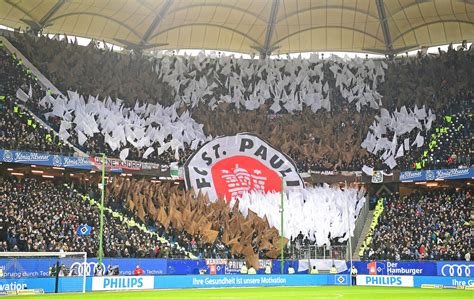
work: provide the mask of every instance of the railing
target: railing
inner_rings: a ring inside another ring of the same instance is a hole
[[[351,238],[352,252],[349,253],[349,246],[347,246],[347,250],[351,257],[356,252],[357,248],[358,242],[361,237],[363,230],[367,217],[369,210],[369,200],[370,196],[369,192],[366,196],[366,200],[358,215],[355,223],[355,227],[353,229],[353,235]]]
[[[299,260],[302,259],[330,259],[345,260],[349,259],[348,252],[348,245],[321,246],[313,245],[309,245],[291,244],[289,250],[290,258]]]

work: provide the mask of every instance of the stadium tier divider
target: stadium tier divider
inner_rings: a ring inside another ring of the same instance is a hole
[[[384,209],[384,199],[380,198],[377,203],[374,214],[373,215],[372,223],[370,224],[369,231],[359,251],[359,257],[361,257],[362,258],[369,245],[371,244],[373,235],[376,227],[378,223],[378,220],[381,214],[383,213]]]

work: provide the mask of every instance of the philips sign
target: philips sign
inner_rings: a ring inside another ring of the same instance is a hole
[[[357,285],[368,286],[381,286],[404,287],[414,287],[413,276],[395,276],[389,275],[391,276],[383,275],[357,275]]]
[[[92,280],[92,291],[103,290],[122,290],[145,289],[153,289],[154,285],[154,276],[144,276],[140,277],[128,276],[118,276],[116,277],[94,277]]]

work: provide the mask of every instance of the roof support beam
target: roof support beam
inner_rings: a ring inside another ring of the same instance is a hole
[[[384,0],[376,0],[376,2],[379,18],[380,23],[382,28],[385,45],[387,53],[389,53],[393,52],[393,48],[392,41],[386,15],[384,4]]]
[[[146,45],[152,34],[162,21],[169,10],[172,4],[173,0],[166,0],[159,12],[156,16],[151,24],[143,36],[140,42],[140,45]]]
[[[271,55],[271,53],[274,49],[275,48],[271,46],[271,41],[273,36],[274,28],[276,24],[276,19],[278,11],[280,4],[280,0],[273,0],[270,15],[267,24],[265,39],[263,46],[260,50],[260,54],[261,58],[265,58],[267,56]]]
[[[58,0],[54,6],[43,16],[39,22],[39,26],[40,25],[43,27],[47,25],[47,23],[54,14],[64,5],[67,0]]]
[[[50,10],[38,21],[32,18],[30,19],[32,20],[26,19],[19,19],[22,21],[30,27],[30,31],[36,34],[40,32],[46,27],[49,25],[48,22],[53,16],[64,4],[67,0],[58,0]]]

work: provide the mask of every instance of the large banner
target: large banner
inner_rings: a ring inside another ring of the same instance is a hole
[[[105,158],[105,167],[107,171],[116,172],[121,172],[124,170],[131,170],[135,171],[146,170],[156,170],[161,171],[162,167],[160,165],[156,164],[137,161],[133,161],[127,160],[123,161],[119,159],[113,158]],[[102,157],[90,157],[90,162],[91,166],[96,170],[101,170],[102,166]]]
[[[46,153],[26,152],[11,150],[6,150],[0,149],[0,162],[17,163],[35,165],[80,169],[87,170],[101,170],[102,164],[102,157],[82,157],[68,156],[54,155]],[[107,171],[114,172],[122,172],[126,170],[145,172],[153,172],[154,175],[168,175],[170,166],[136,161],[123,160],[112,158],[106,158],[105,165]]]
[[[10,292],[15,291],[38,289],[42,289],[46,293],[53,293],[55,290],[56,279],[54,277],[46,278],[19,278],[13,279],[0,277],[0,296],[10,294]],[[58,293],[69,292],[82,292],[83,288],[83,277],[60,277],[58,281]],[[90,286],[92,278],[87,276],[86,281],[86,290],[90,292],[91,288]]]
[[[8,278],[43,277],[49,277],[49,269],[57,262],[57,258],[19,258],[13,259],[0,258],[0,269],[3,273],[3,277]],[[136,265],[140,265],[146,275],[177,274],[167,272],[173,272],[175,265],[173,264],[168,265],[168,260],[164,259],[148,259],[104,258],[103,263],[106,269],[110,266],[118,266],[119,270],[119,274],[125,276],[132,275]],[[88,276],[93,275],[98,263],[97,258],[89,258],[85,264],[81,258],[62,258],[58,261],[70,270],[73,269],[80,275],[85,271]],[[191,265],[182,270],[178,274],[198,274],[198,265],[195,270]]]
[[[132,275],[136,265],[140,265],[146,275],[184,275],[199,274],[200,270],[205,270],[209,274],[222,274],[227,275],[240,274],[240,270],[245,261],[230,259],[203,259],[193,260],[185,259],[119,258],[104,258],[103,262],[106,268],[110,266],[119,266],[119,275],[124,276]],[[395,262],[383,261],[363,262],[354,260],[353,265],[357,268],[358,274],[376,276],[380,275],[397,276],[441,276],[454,278],[459,277],[474,277],[474,262],[442,261],[438,262],[432,261],[421,262],[415,261]],[[57,258],[20,258],[14,259],[0,258],[0,270],[5,278],[49,277],[48,269],[56,263]],[[62,258],[59,262],[70,269],[74,269],[80,275],[85,271],[88,276],[93,274],[98,262],[97,258],[88,258],[86,265],[80,258]],[[280,260],[266,260],[262,259],[258,261],[261,268],[257,272],[263,274],[266,265],[270,265],[273,273],[281,273],[280,266]],[[304,268],[300,268],[301,263],[308,263],[308,260],[284,260],[284,273],[288,272],[288,266],[292,265],[300,273],[307,273],[309,264]],[[350,262],[347,263],[346,271],[335,262],[340,274],[349,274]],[[317,266],[320,271],[323,267]]]
[[[282,184],[281,176],[283,177],[285,188],[305,187],[303,181],[299,174],[293,161],[284,154],[280,152],[261,139],[254,135],[246,133],[220,137],[206,143],[189,158],[185,165],[185,180],[187,188],[203,191],[213,201],[219,198],[224,198],[228,201],[240,196],[245,192],[255,191],[270,192],[280,192]]]
[[[447,261],[445,262],[438,262],[437,269],[437,274],[438,276],[461,277],[473,277],[474,275],[474,262],[463,262],[451,261]]]
[[[312,275],[281,275],[275,274],[273,275],[192,275],[173,276],[163,275],[159,276],[119,277],[86,277],[86,291],[105,290],[152,289],[216,288],[255,287],[281,286],[283,287],[292,286],[339,285],[349,285],[351,276],[345,274],[330,275],[326,274]],[[467,277],[452,277],[454,278],[435,276],[383,276],[357,275],[357,285],[376,286],[407,287],[421,287],[426,286],[445,288],[474,287],[474,279]],[[55,278],[40,278],[6,279],[0,278],[0,296],[8,294],[12,291],[43,289],[47,294],[55,291]],[[83,277],[59,277],[58,286],[58,292],[81,292],[83,285]]]
[[[463,179],[474,178],[474,168],[465,168],[461,169],[452,169],[430,170],[408,171],[400,172],[400,181],[403,182],[429,181],[438,180]]]
[[[356,279],[357,285],[362,286],[378,286],[401,287],[414,287],[414,281],[413,276],[403,276],[381,275],[357,275]]]
[[[112,276],[110,277],[92,277],[92,291],[100,291],[123,290],[139,290],[154,289],[154,276]]]
[[[79,169],[90,170],[92,166],[88,158],[68,156],[52,155],[45,153],[23,152],[11,150],[4,150],[0,149],[0,161],[4,162],[13,163],[30,164],[48,166],[55,167],[74,168]]]
[[[354,261],[353,264],[357,269],[359,274],[378,275],[401,275],[424,276],[433,276],[437,275],[437,263],[433,261],[420,262],[414,261],[399,262],[381,261],[364,262],[362,261]],[[350,268],[350,265],[347,266]]]
[[[160,277],[155,280],[155,289],[195,288],[221,288],[250,287],[264,287],[287,286],[303,286],[326,285],[331,285],[340,284],[342,283],[336,283],[336,275],[305,275],[301,275],[219,275],[211,276],[207,275],[199,276],[176,276],[172,277],[168,276]],[[343,284],[347,284],[348,280],[344,278]]]

